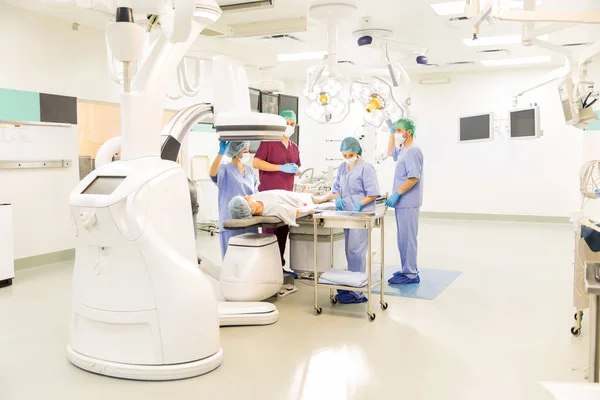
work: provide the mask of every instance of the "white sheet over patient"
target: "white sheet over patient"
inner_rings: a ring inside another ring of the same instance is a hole
[[[300,210],[301,214],[305,214],[309,211],[315,209],[316,207],[312,200],[312,195],[309,193],[301,193],[282,190],[271,190],[257,193],[251,196],[256,200],[263,203],[264,207],[263,216],[275,216],[280,218],[285,223],[291,226],[298,226],[296,222],[296,211]]]

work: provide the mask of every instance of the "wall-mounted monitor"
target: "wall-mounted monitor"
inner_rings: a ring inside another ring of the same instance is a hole
[[[278,95],[270,93],[261,93],[261,112],[264,113],[275,114],[279,115],[279,102]]]
[[[249,91],[251,110],[253,112],[260,112],[261,108],[260,106],[261,102],[261,94],[260,90],[250,88]]]
[[[509,113],[509,130],[511,138],[535,138],[541,136],[539,110],[538,106],[528,108],[512,110]]]
[[[493,114],[489,113],[482,114],[460,117],[459,120],[459,141],[463,142],[467,142],[489,140],[493,139]]]

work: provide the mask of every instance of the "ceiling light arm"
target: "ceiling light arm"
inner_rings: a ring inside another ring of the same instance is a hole
[[[518,101],[519,97],[538,88],[557,80],[562,79],[566,77],[571,75],[572,71],[572,58],[569,56],[565,56],[565,65],[540,77],[534,81],[534,83],[526,88],[517,93],[513,100],[513,104],[515,107],[518,105]]]
[[[535,38],[528,41],[525,41],[524,44],[531,44],[544,49],[560,54],[567,57],[572,57],[572,51],[563,47],[559,45],[553,44],[546,41],[540,40]]]
[[[523,41],[527,41],[538,37],[543,36],[573,27],[576,23],[551,23],[551,24],[538,28],[534,30],[531,30],[523,34]]]
[[[480,0],[472,0],[471,2],[467,1],[467,6],[472,8],[477,13],[476,20],[475,24],[473,26],[473,30],[472,32],[473,36],[473,40],[475,40],[479,37],[480,25],[491,16],[493,9],[493,3],[491,0],[482,11],[480,8]]]
[[[563,23],[596,24],[600,24],[600,12],[562,12],[556,11],[552,12],[548,11],[515,10],[499,8],[494,11],[493,16],[494,18],[505,21],[522,22],[540,22]]]
[[[582,97],[584,92],[593,94],[594,96],[598,97],[598,94],[593,91],[594,83],[588,81],[588,65],[591,61],[591,59],[600,54],[600,41],[599,41],[589,46],[581,52],[578,62],[579,83],[578,83],[576,95]],[[590,107],[595,101],[592,104],[588,103]],[[590,93],[590,88],[592,90]]]
[[[337,25],[334,21],[330,20],[327,25],[328,27],[328,53],[327,57],[329,69],[330,76],[334,76],[338,71],[339,51],[338,53],[339,31]]]
[[[405,105],[410,106],[412,101],[412,87],[411,80],[407,72],[399,62],[395,61],[389,61],[388,66],[388,71],[392,77],[392,87],[395,88],[399,87],[399,82],[398,84],[395,74],[396,69],[404,81],[407,93],[404,102]]]
[[[307,69],[307,90],[308,92],[312,92],[317,83],[321,80],[322,77],[326,67],[320,66],[317,67],[315,69],[315,67]],[[311,79],[311,74],[315,73],[315,71],[318,71],[315,77]]]

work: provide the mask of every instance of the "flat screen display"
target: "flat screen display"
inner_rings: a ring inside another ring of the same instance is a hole
[[[460,141],[468,141],[490,139],[491,137],[491,114],[480,115],[465,117],[461,117],[459,123]]]
[[[261,93],[261,112],[264,113],[275,114],[279,115],[279,100],[277,95],[268,93]]]
[[[260,106],[261,92],[258,90],[250,88],[249,91],[250,99],[251,111],[254,112],[260,112]]]
[[[121,176],[97,176],[94,180],[81,194],[100,195],[109,195],[113,193],[118,187],[127,177]]]
[[[520,110],[510,112],[510,135],[512,138],[531,137],[538,137],[536,118],[536,111],[535,107],[530,109]]]
[[[262,141],[250,141],[249,153],[254,154],[256,153],[261,142]]]

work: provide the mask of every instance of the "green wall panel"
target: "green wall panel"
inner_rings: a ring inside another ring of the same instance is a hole
[[[216,132],[216,130],[214,129],[212,124],[198,123],[200,124],[196,124],[192,129],[193,132]]]
[[[31,122],[40,122],[41,118],[40,107],[40,94],[36,92],[30,92],[8,89],[4,89],[0,88],[0,120]]]

